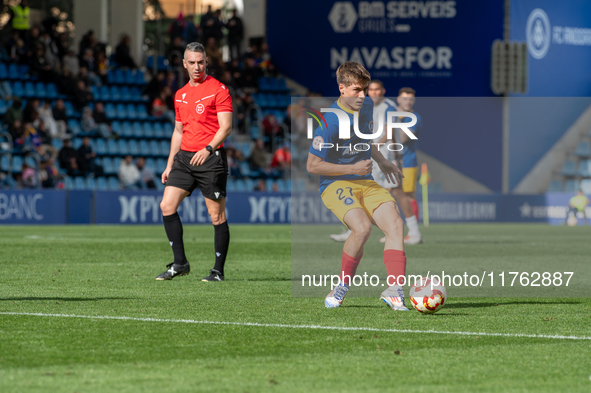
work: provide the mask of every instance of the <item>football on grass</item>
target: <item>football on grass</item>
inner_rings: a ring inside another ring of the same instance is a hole
[[[410,299],[415,309],[422,313],[428,314],[436,312],[442,308],[447,300],[447,295],[445,287],[440,283],[435,280],[434,284],[431,279],[431,278],[423,277],[413,285],[410,290]]]

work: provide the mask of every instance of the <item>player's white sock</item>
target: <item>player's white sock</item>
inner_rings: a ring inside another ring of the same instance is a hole
[[[409,230],[409,233],[411,236],[420,235],[420,233],[418,223],[416,216],[412,215],[414,216],[408,217],[406,219],[406,224]]]

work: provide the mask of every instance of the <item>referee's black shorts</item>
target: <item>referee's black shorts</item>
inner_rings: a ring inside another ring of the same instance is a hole
[[[181,150],[174,156],[174,163],[170,172],[166,185],[176,187],[192,193],[195,188],[200,188],[204,197],[215,200],[226,198],[226,185],[228,174],[228,166],[226,152],[224,148],[222,147],[212,153],[201,166],[194,166],[190,164],[190,160],[194,156],[195,152],[190,152]]]

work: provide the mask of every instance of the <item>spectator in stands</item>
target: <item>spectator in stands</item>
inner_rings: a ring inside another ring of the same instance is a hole
[[[172,93],[175,94],[178,89],[178,82],[175,73],[171,71],[168,71],[166,75],[166,79],[164,85],[165,86],[169,87]]]
[[[70,138],[63,139],[63,144],[62,148],[59,152],[58,156],[58,160],[60,167],[64,170],[68,171],[70,167],[72,157],[75,161],[77,157],[77,153],[75,149],[71,147],[71,143]]]
[[[229,50],[231,59],[239,59],[241,55],[241,45],[244,38],[244,29],[242,19],[237,15],[237,11],[235,8],[232,12],[232,17],[228,21],[226,25],[228,32],[228,38]]]
[[[39,142],[39,144],[33,146],[34,150],[43,158],[56,157],[58,153],[57,149],[51,145],[51,137],[47,128],[44,122],[40,119],[38,126],[33,129],[36,131],[36,137]]]
[[[41,183],[42,188],[55,188],[58,178],[59,174],[57,170],[53,164],[54,162],[53,158],[46,160],[42,160],[40,164],[39,176],[39,180]]]
[[[259,85],[259,78],[263,76],[261,68],[255,66],[255,60],[251,57],[246,57],[246,64],[245,68],[241,71],[241,77],[238,83],[242,89],[246,92],[257,92]]]
[[[98,134],[104,138],[110,138],[112,134],[110,126],[106,123],[97,124],[93,116],[93,110],[89,107],[84,107],[81,121],[80,125],[83,132],[91,134]]]
[[[206,48],[206,54],[208,58],[208,62],[209,62],[208,66],[215,65],[216,68],[222,58],[222,53],[218,45],[218,41],[213,37],[209,37],[207,40],[205,50]]]
[[[33,123],[38,124],[39,119],[39,115],[38,108],[41,102],[37,99],[30,99],[27,103],[23,111],[23,123]]]
[[[24,41],[20,36],[18,31],[12,31],[9,39],[4,47],[11,61],[17,63],[27,63],[26,55],[27,51],[25,46]]]
[[[279,171],[283,177],[289,177],[290,173],[291,165],[291,160],[290,145],[287,141],[283,146],[277,149],[272,158],[270,166],[274,169]]]
[[[10,16],[10,20],[13,31],[19,32],[20,37],[23,38],[26,36],[29,31],[30,27],[30,9],[27,0],[21,0],[19,4],[11,7],[9,11]]]
[[[81,172],[85,175],[91,174],[94,175],[98,175],[97,166],[95,162],[96,154],[92,149],[90,142],[91,142],[90,137],[84,137],[82,145],[78,148],[78,164]]]
[[[200,25],[201,28],[203,41],[207,41],[208,38],[214,36],[214,24],[215,26],[214,14],[212,10],[212,6],[208,4],[207,8],[207,12],[201,16],[201,20]]]
[[[137,68],[136,64],[134,60],[130,55],[131,51],[130,46],[130,37],[124,34],[116,48],[115,55],[115,61],[119,66],[133,69]]]
[[[69,161],[67,172],[68,176],[72,177],[79,176],[83,176],[84,174],[80,169],[76,157],[71,157]]]
[[[260,171],[265,174],[269,174],[269,168],[267,156],[267,153],[264,147],[264,143],[262,139],[257,139],[254,146],[250,156],[250,165],[252,169],[256,171],[256,170]]]
[[[88,71],[93,70],[95,66],[95,60],[94,56],[93,51],[91,48],[87,48],[81,55],[81,56],[79,60],[79,64],[81,68],[84,67]]]
[[[30,51],[34,51],[40,42],[39,41],[40,35],[40,31],[38,27],[33,27],[25,37],[21,37],[24,41],[25,49]],[[35,52],[31,52],[31,54],[33,53]]]
[[[102,50],[97,53],[94,71],[94,74],[100,79],[101,85],[108,82],[107,75],[108,77],[109,64],[105,52]]]
[[[101,86],[102,82],[102,80],[94,73],[89,71],[89,70],[86,66],[82,65],[80,68],[80,71],[78,76],[78,80],[84,82],[86,87],[90,90],[92,85],[93,86]]]
[[[58,74],[54,71],[51,65],[47,61],[45,55],[45,49],[43,45],[38,45],[35,50],[35,54],[32,59],[30,68],[32,75],[37,77],[45,82],[56,82]]]
[[[82,38],[79,45],[79,52],[80,56],[82,56],[87,48],[93,48],[95,44],[96,39],[95,39],[93,30],[88,30],[88,31]]]
[[[65,107],[63,99],[58,99],[55,103],[55,105],[52,110],[53,117],[56,122],[58,129],[58,131],[63,128],[65,132],[59,136],[61,139],[65,138],[67,134],[67,116]]]
[[[217,9],[214,13],[213,33],[213,37],[219,42],[224,38],[223,30],[225,25],[223,21],[222,20],[222,11],[221,9]]]
[[[130,154],[121,161],[118,173],[119,180],[121,185],[123,189],[130,190],[137,190],[142,187],[141,180],[141,176],[137,166],[133,164],[133,158]]]
[[[220,82],[221,82],[229,88],[233,89],[235,93],[238,89],[238,85],[235,82],[230,71],[225,70],[221,75]],[[231,93],[233,93],[232,90]]]
[[[255,186],[253,191],[257,191],[264,192],[266,191],[266,184],[265,180],[261,178],[261,179],[258,180]]]
[[[46,30],[41,34],[39,41],[45,48],[45,59],[47,63],[51,66],[51,68],[55,70],[60,68],[60,58],[59,49],[57,45],[50,35],[50,31]]]
[[[152,115],[157,118],[164,118],[174,124],[175,118],[174,103],[170,88],[164,87],[160,94],[160,96],[155,99],[152,104]]]
[[[79,58],[74,54],[73,50],[68,50],[67,54],[63,57],[63,66],[69,70],[72,74],[77,75],[79,74],[80,68]]]
[[[72,74],[68,68],[64,67],[62,69],[62,73],[58,79],[57,83],[60,91],[64,94],[69,95],[73,95],[76,90],[77,80],[73,74]]]
[[[76,89],[73,97],[75,106],[80,110],[88,105],[93,99],[92,94],[81,79],[77,83]]]
[[[185,29],[185,21],[181,12],[179,14],[176,19],[173,20],[169,26],[168,31],[167,31],[169,35],[170,39],[171,42],[175,42],[178,37],[179,40],[182,39],[183,33]]]
[[[145,158],[139,157],[137,160],[136,165],[140,175],[141,189],[156,189],[156,182],[155,184],[156,179],[153,171],[150,167],[146,166]]]
[[[21,109],[20,109],[22,106],[22,102],[19,98],[15,98],[11,106],[7,111],[4,116],[4,123],[9,125],[9,126],[13,124],[15,120],[19,119],[18,120],[22,121],[23,117],[23,113]]]
[[[242,75],[239,61],[237,58],[233,58],[230,62],[226,63],[226,70],[230,72],[234,81],[238,81],[241,79]]]
[[[53,115],[53,110],[52,110],[50,101],[46,100],[42,106],[38,109],[40,119],[44,124],[47,129],[50,138],[63,138],[66,134],[67,129],[66,126],[66,122],[62,121],[56,121]]]
[[[199,41],[199,32],[197,27],[194,23],[193,20],[193,16],[187,16],[185,20],[185,27],[183,33],[183,38],[186,43],[190,43]]]
[[[22,139],[24,134],[24,130],[22,120],[16,117],[9,125],[8,129],[13,141],[14,149],[21,149],[24,142]]]
[[[159,71],[150,81],[146,86],[142,94],[148,96],[150,104],[155,99],[160,96],[160,92],[162,91],[165,81],[165,75],[166,75],[164,71]]]
[[[169,62],[170,67],[176,67],[181,66],[181,61],[185,48],[182,44],[182,40],[181,35],[171,38],[171,43],[166,53],[166,56]]]
[[[111,136],[113,134],[111,124],[111,122],[107,117],[104,111],[104,106],[102,102],[97,102],[94,109],[93,114],[93,118],[97,125],[99,125],[99,126],[103,124],[107,125]]]
[[[27,163],[23,162],[21,172],[21,187],[26,188],[34,188],[38,185],[38,180],[37,175],[34,168],[31,168]]]
[[[269,114],[263,118],[262,123],[264,133],[267,138],[268,136],[269,144],[269,150],[273,139],[282,138],[284,137],[284,130],[280,125],[275,115]]]
[[[240,161],[237,156],[238,152],[235,148],[231,147],[227,147],[226,150],[228,165],[229,171],[229,175],[234,178],[241,179],[245,176],[241,173],[240,166]]]

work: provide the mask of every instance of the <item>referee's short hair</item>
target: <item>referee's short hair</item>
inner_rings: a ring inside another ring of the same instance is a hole
[[[193,52],[199,52],[205,55],[206,53],[204,46],[200,43],[196,42],[193,42],[186,45],[185,53],[186,52],[188,51]]]

